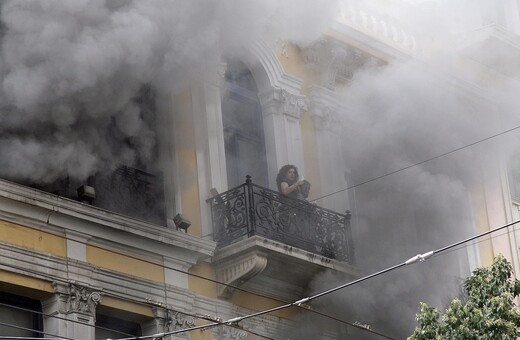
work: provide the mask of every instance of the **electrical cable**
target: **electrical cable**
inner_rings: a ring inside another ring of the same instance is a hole
[[[310,202],[314,202],[321,199],[334,195],[341,192],[367,184],[380,179],[425,163],[448,155],[491,139],[505,134],[511,132],[520,128],[520,126],[516,126],[516,127],[506,130],[471,143],[466,145],[416,163],[410,165],[373,178],[347,187],[311,200]],[[195,274],[178,270],[174,268],[170,268],[166,266],[162,267],[181,272],[188,275],[192,275],[201,279],[212,281],[217,284],[222,284],[254,295],[272,299],[271,297],[265,296],[242,289],[211,279]],[[450,246],[450,248],[453,247],[469,241],[469,240],[464,240],[457,244]],[[136,259],[158,265],[151,261],[146,261],[140,258],[135,257]],[[371,277],[362,278],[353,282],[367,279],[374,276],[369,276]],[[286,210],[290,210],[292,208],[298,208],[298,206],[293,206]],[[398,265],[392,269],[396,269],[402,265]],[[438,250],[443,251],[449,249],[449,248]],[[271,312],[279,309],[277,308],[269,312]],[[287,304],[283,306],[291,305],[293,304]],[[375,273],[379,275],[383,273]],[[351,326],[355,326],[354,324],[350,324]],[[489,231],[488,234],[494,231]],[[127,256],[129,254],[123,254]],[[113,252],[119,254],[121,253]],[[101,249],[108,250],[103,248]]]
[[[289,303],[288,301],[248,290],[231,284],[227,284],[217,280],[171,267],[163,264],[159,264],[153,261],[147,260],[139,257],[124,253],[118,252],[112,249],[109,249],[88,243],[84,241],[75,240],[75,242],[90,246],[99,249],[110,252],[117,255],[121,255],[150,264],[159,266],[163,268],[194,277],[210,282],[221,285],[259,297],[265,298],[274,301],[284,303]],[[33,271],[20,267],[4,264],[2,265],[28,272],[48,278],[52,280],[57,280],[68,284],[68,280],[64,279],[58,279],[54,276]],[[348,321],[342,320],[341,322],[346,325],[377,334],[377,332],[371,329],[369,329]],[[334,317],[325,313],[319,315],[338,321],[335,317]],[[171,310],[195,317],[200,318],[200,317],[181,311]],[[315,313],[315,311],[311,309],[303,308],[311,313]],[[91,236],[85,232],[77,231],[79,233]],[[1,217],[0,220],[4,220]]]
[[[151,302],[146,302],[134,299],[129,298],[121,295],[110,293],[104,293],[104,295],[119,298],[128,301],[144,305],[151,307],[153,306],[162,308],[169,311],[176,312],[199,319],[209,321],[214,321],[214,318],[207,316],[198,314],[194,314],[187,312],[175,310],[168,307],[163,304],[159,304]],[[107,330],[122,334],[122,335],[133,336],[132,334],[122,332],[115,329],[100,326],[92,325],[75,320],[71,320],[55,315],[46,314],[38,311],[24,308],[4,303],[0,303],[0,305],[5,306],[38,314],[48,317],[65,320],[68,321],[86,326]],[[38,274],[20,267],[4,264],[0,264],[3,266],[9,267],[17,270],[29,272],[33,274]],[[275,340],[268,337],[247,329],[239,328],[242,330],[257,336],[272,340]],[[52,278],[56,281],[61,281],[67,283],[70,281],[54,277],[51,275],[46,275],[50,278]],[[230,325],[222,324],[228,326]],[[230,326],[236,328],[238,327]]]
[[[361,282],[394,270],[418,262],[423,262],[435,254],[439,254],[460,245],[488,235],[492,233],[514,225],[520,223],[520,220],[518,220],[507,224],[459,241],[447,246],[440,248],[436,250],[417,255],[401,263],[382,270],[353,281],[340,285],[325,291],[297,301],[243,316],[236,317],[223,322],[226,324],[235,325],[244,320],[291,307],[297,306],[301,306],[312,300],[316,299]],[[167,335],[172,335],[196,330],[201,328],[201,326],[157,334],[156,337],[163,337]],[[154,336],[148,336],[148,337],[117,339],[118,340],[125,340],[146,339]],[[205,325],[206,328],[213,327],[222,324],[220,323],[211,324]]]
[[[14,328],[22,330],[29,331],[36,333],[49,335],[53,337],[55,337],[54,340],[59,339],[72,340],[76,340],[71,338],[59,336],[58,335],[50,334],[50,333],[34,329],[32,329],[16,325],[5,323],[0,321],[0,325],[2,325],[8,327]]]
[[[463,244],[490,234],[505,228],[510,227],[520,222],[519,220],[506,225],[502,226],[463,240],[435,251],[432,255],[438,256],[440,252],[448,252],[448,250],[453,251],[462,249],[462,248],[450,250],[451,249]],[[311,312],[339,322],[351,326],[363,329],[385,338],[390,339],[394,339],[386,335],[349,322],[321,312],[314,309],[310,309],[303,306],[296,306]],[[186,312],[174,310],[162,305],[161,307],[174,312],[178,312],[190,316],[208,321],[215,321],[211,318],[209,318],[202,315],[192,314]],[[106,294],[108,295],[149,306],[156,304],[148,303],[142,301],[115,294]],[[52,317],[63,319],[65,319],[57,316],[49,315],[36,311],[1,303],[0,305],[5,305],[19,309],[33,312]],[[240,327],[240,329],[255,335],[269,339],[269,338],[246,329]],[[382,274],[383,273],[378,272],[369,277],[363,278],[363,281],[371,277]],[[385,272],[394,269],[403,265],[401,264],[383,271]],[[10,266],[16,269],[28,271],[22,268],[14,266]],[[285,302],[283,300],[272,298],[274,301]],[[214,325],[225,325],[223,322],[219,323],[218,322]],[[506,235],[502,234],[491,237],[493,238]],[[57,279],[54,276],[48,275],[49,278]],[[71,320],[67,320],[83,324],[82,322]],[[208,327],[208,324],[200,327],[203,328]],[[67,280],[61,278],[61,281],[68,282]],[[463,248],[471,246],[471,244],[464,246]],[[94,326],[97,328],[103,328],[105,327]],[[353,282],[348,284],[350,285],[358,282]],[[478,242],[483,242],[487,240],[482,240]],[[337,287],[332,290],[336,290],[339,288]],[[31,271],[29,271],[34,274],[38,274]],[[315,299],[320,296],[314,296]],[[339,286],[340,289],[345,287]],[[326,292],[321,293],[323,296]],[[111,330],[117,332],[117,330]],[[120,332],[118,332],[124,334],[126,333]]]
[[[376,177],[372,178],[333,192],[321,196],[308,201],[291,203],[284,202],[285,209],[279,209],[278,213],[279,212],[290,211],[294,209],[304,210],[303,208],[306,204],[318,201],[324,198],[326,198],[348,190],[356,188],[361,186],[395,174],[440,158],[470,147],[511,132],[520,129],[520,125],[515,127],[514,127],[465,145],[440,154],[429,158],[395,170]],[[313,213],[306,210],[308,214],[309,213]]]
[[[131,336],[133,335],[131,334],[112,329],[101,326],[92,325],[88,323],[82,322],[77,320],[69,319],[55,315],[47,314],[39,311],[21,307],[14,305],[0,302],[0,306],[9,307],[15,309],[29,312],[41,315],[47,317],[51,317],[56,319],[63,320],[74,323],[86,326],[93,327],[110,331],[124,335]]]
[[[469,144],[451,150],[432,157],[404,167],[390,172],[376,177],[344,188],[322,196],[312,200],[309,202],[313,202],[339,193],[345,191],[367,184],[378,180],[409,169],[437,159],[451,154],[470,147],[511,132],[520,129],[520,125],[506,130],[484,138],[473,142]]]

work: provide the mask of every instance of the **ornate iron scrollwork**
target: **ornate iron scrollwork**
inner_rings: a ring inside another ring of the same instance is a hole
[[[209,200],[212,206],[214,237],[220,246],[225,246],[248,236],[257,235],[284,243],[290,246],[298,248],[333,259],[349,262],[353,262],[350,223],[350,214],[340,214],[318,206],[309,202],[295,199],[284,196],[275,191],[247,182],[247,183],[216,196]]]

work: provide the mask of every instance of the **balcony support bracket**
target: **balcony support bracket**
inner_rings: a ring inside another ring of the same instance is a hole
[[[245,254],[235,254],[238,256],[232,256],[222,260],[215,264],[216,272],[218,281],[226,284],[229,286],[222,285],[218,285],[217,293],[219,297],[230,299],[236,287],[240,286],[250,279],[259,274],[267,267],[267,255],[259,250],[254,250]]]

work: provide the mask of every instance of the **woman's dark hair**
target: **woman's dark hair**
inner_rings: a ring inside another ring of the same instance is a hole
[[[297,167],[293,165],[289,164],[288,164],[286,165],[285,165],[280,169],[276,179],[278,190],[281,191],[281,182],[286,181],[290,185],[291,185],[299,179],[299,176]],[[287,178],[286,177],[287,173],[290,169],[294,169],[295,171],[295,180],[291,183],[289,183]]]

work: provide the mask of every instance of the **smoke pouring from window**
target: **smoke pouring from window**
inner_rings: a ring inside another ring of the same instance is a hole
[[[119,164],[132,164],[138,159],[145,163],[152,157],[155,139],[153,122],[145,120],[136,102],[136,94],[144,84],[152,84],[158,91],[166,93],[184,88],[205,69],[219,64],[222,50],[229,54],[260,38],[307,40],[315,39],[333,17],[334,7],[323,6],[324,1],[256,1],[252,2],[230,1],[158,1],[154,2],[85,0],[68,2],[51,0],[46,2],[23,1],[2,1],[1,7],[0,96],[1,127],[0,154],[3,164],[0,175],[14,179],[38,182],[51,182],[66,175],[78,179],[84,179],[99,170],[110,170]],[[315,25],[309,23],[317,13],[323,20]]]

